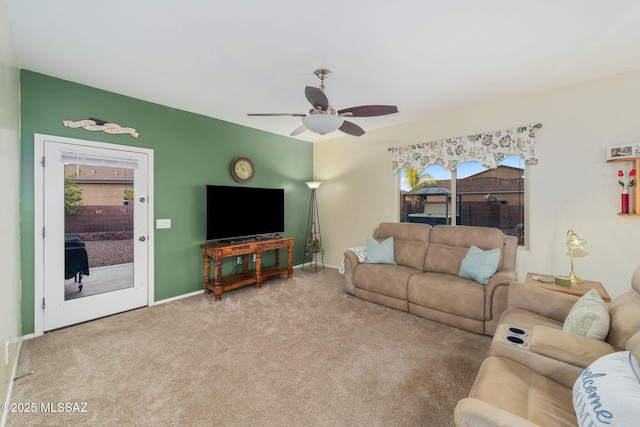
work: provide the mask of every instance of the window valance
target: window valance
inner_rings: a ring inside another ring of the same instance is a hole
[[[487,168],[492,169],[496,168],[501,161],[512,155],[519,155],[526,165],[533,165],[538,163],[535,153],[535,128],[542,128],[541,123],[536,125],[521,127],[489,133],[484,133],[460,137],[409,145],[404,147],[392,147],[387,150],[393,152],[392,172],[397,175],[404,168],[412,168],[418,171],[422,171],[430,165],[438,165],[449,171],[453,171],[461,164],[467,162],[475,162]]]

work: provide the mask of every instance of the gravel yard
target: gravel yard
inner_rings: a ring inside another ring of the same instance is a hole
[[[90,241],[85,241],[86,249],[90,268],[120,264],[124,264],[133,262],[133,239],[129,239],[125,240],[112,240]]]

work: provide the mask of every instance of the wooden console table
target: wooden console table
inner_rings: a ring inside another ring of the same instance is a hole
[[[203,287],[205,293],[214,293],[216,302],[220,300],[223,292],[248,285],[255,284],[256,288],[260,288],[262,282],[266,279],[286,274],[289,280],[293,275],[292,258],[292,252],[294,244],[294,238],[277,238],[235,243],[210,243],[201,245],[204,262],[204,276]],[[224,257],[243,257],[243,272],[222,277],[222,261]],[[262,252],[275,250],[275,266],[262,267]],[[280,248],[287,248],[287,265],[280,266]],[[255,254],[256,269],[249,272],[249,258],[250,254]],[[214,259],[214,281],[212,285],[210,274],[210,259]]]

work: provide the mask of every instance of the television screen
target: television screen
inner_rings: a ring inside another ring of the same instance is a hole
[[[284,232],[284,189],[206,185],[206,200],[207,204],[206,217],[206,240],[231,240],[280,233]]]

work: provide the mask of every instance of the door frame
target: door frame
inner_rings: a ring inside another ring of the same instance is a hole
[[[102,142],[34,133],[34,278],[34,336],[44,335],[44,310],[43,306],[44,292],[44,239],[42,235],[44,227],[44,169],[42,165],[44,154],[44,141],[80,145],[87,145],[98,148],[128,151],[147,155],[148,164],[147,171],[148,208],[147,223],[148,246],[147,255],[147,298],[148,306],[154,305],[154,241],[154,157],[154,153],[152,149]]]

